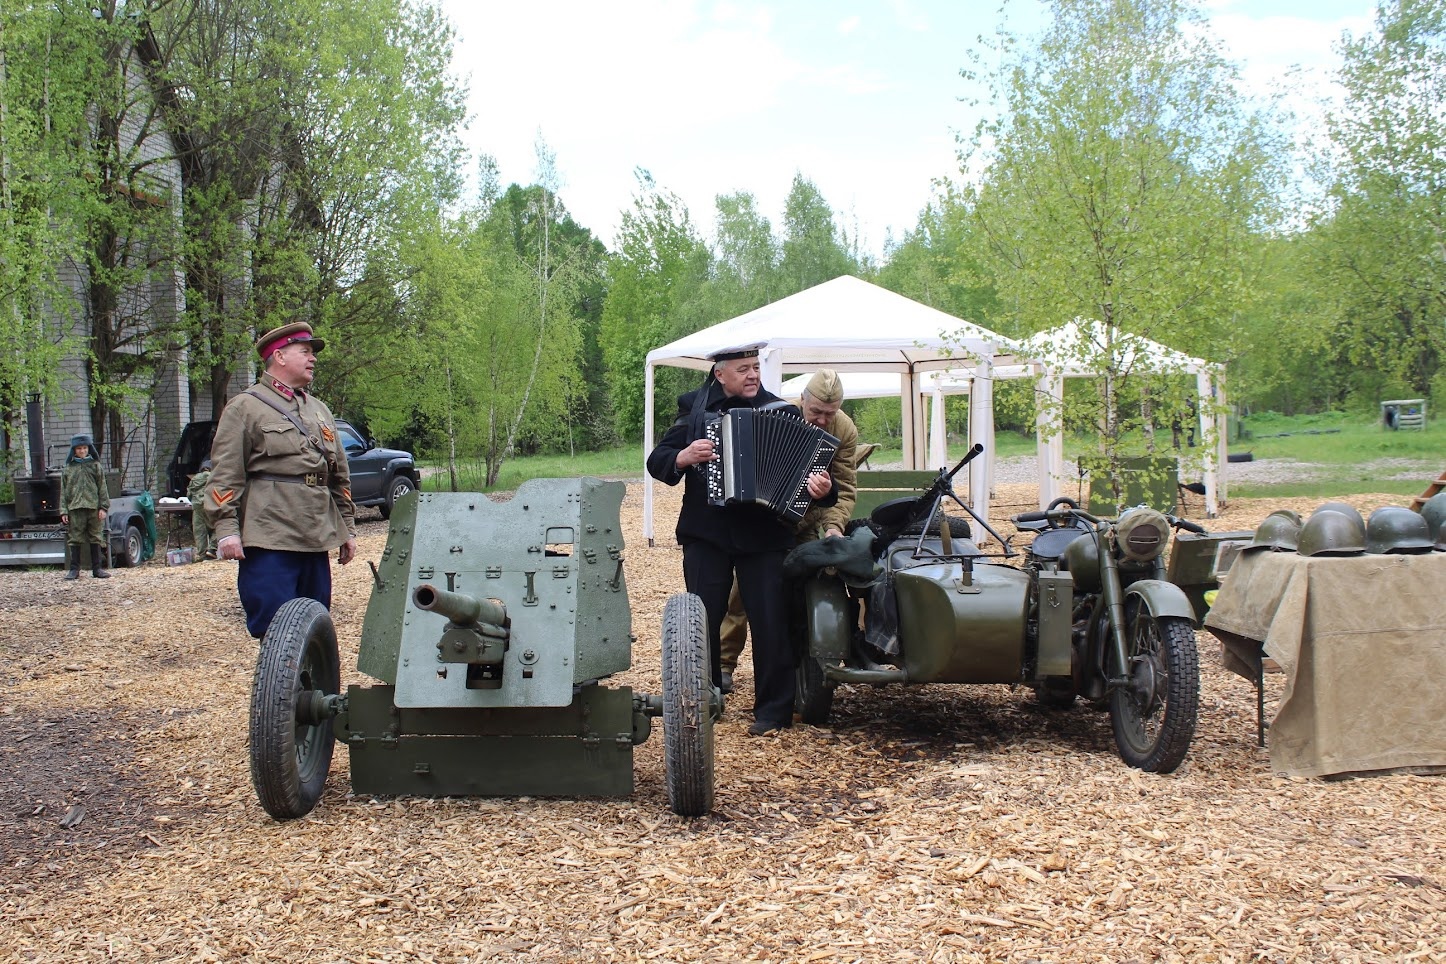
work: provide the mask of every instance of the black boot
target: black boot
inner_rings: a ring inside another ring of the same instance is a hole
[[[78,579],[79,571],[79,564],[78,560],[73,559],[70,565],[70,569],[64,577],[65,581],[72,581]]]
[[[92,577],[100,579],[109,578],[110,574],[104,567],[104,547],[96,545],[92,547]]]

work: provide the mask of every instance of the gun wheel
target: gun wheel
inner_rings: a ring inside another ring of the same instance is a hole
[[[332,717],[319,710],[319,698],[340,692],[339,657],[335,630],[326,607],[313,599],[292,599],[277,611],[260,646],[253,685],[249,724],[251,779],[262,807],[278,821],[302,817],[313,809],[323,792],[334,748]]]
[[[1126,669],[1127,683],[1109,694],[1110,712],[1117,749],[1126,764],[1151,772],[1168,773],[1174,771],[1186,757],[1196,727],[1199,687],[1198,655],[1192,621],[1177,617],[1156,617],[1143,606],[1134,607],[1126,629],[1129,663]]]
[[[694,594],[680,593],[669,598],[664,608],[662,642],[664,755],[666,782],[670,808],[680,816],[700,817],[712,809],[714,794],[714,746],[712,692],[706,613],[702,600]]]

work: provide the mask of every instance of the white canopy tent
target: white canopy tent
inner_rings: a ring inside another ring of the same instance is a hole
[[[1108,344],[1114,344],[1120,368],[1195,375],[1198,395],[1197,409],[1202,439],[1213,439],[1213,445],[1206,453],[1203,466],[1206,516],[1214,518],[1227,498],[1220,467],[1227,462],[1224,384],[1224,366],[1192,357],[1143,337],[1112,330],[1098,322],[1079,320],[1031,336],[1022,343],[1019,351],[1037,363],[1037,392],[1054,403],[1041,405],[1037,427],[1040,444],[1040,500],[1042,507],[1058,495],[1063,481],[1063,436],[1060,418],[1062,411],[1064,377],[1096,377],[1100,374],[1097,361]]]
[[[928,427],[927,465],[932,467],[946,464],[948,459],[944,405],[944,396],[970,393],[976,377],[975,370],[971,368],[956,368],[935,372],[926,372],[918,382],[918,392],[932,401]],[[846,400],[898,396],[901,390],[898,378],[886,373],[851,372],[840,375]],[[1035,370],[1027,364],[994,365],[991,370],[995,380],[1025,377]],[[785,398],[798,398],[813,373],[805,373],[784,381],[780,395]]]
[[[1098,373],[1095,363],[1105,343],[1106,329],[1097,323],[1078,321],[1033,335],[1018,345],[1016,352],[1026,363],[992,366],[992,379],[1037,378],[1037,392],[1055,403],[1041,406],[1037,424],[1039,479],[1039,503],[1042,508],[1061,494],[1064,480],[1063,436],[1059,426],[1065,377],[1095,377]],[[1213,438],[1208,430],[1214,426],[1214,443],[1205,460],[1206,513],[1210,517],[1216,516],[1226,497],[1224,481],[1219,469],[1226,461],[1223,366],[1192,357],[1143,337],[1115,333],[1113,340],[1119,344],[1119,360],[1123,368],[1195,374],[1199,396],[1198,411],[1202,438]],[[943,464],[946,459],[942,396],[967,393],[978,383],[978,373],[969,368],[952,368],[926,374],[917,384],[917,390],[935,401],[929,436],[929,465]],[[891,397],[901,391],[895,379],[866,373],[843,374],[845,398]],[[783,383],[785,397],[796,397],[807,375]]]
[[[706,371],[713,365],[709,356],[728,347],[763,344],[760,356],[764,388],[780,394],[784,374],[811,372],[824,367],[847,373],[875,373],[893,376],[901,401],[901,423],[906,467],[924,469],[923,397],[918,388],[926,373],[969,366],[977,385],[971,394],[970,433],[987,447],[971,465],[970,488],[974,511],[987,518],[993,431],[991,370],[996,360],[1010,365],[1015,361],[1004,339],[993,332],[851,276],[843,276],[692,334],[647,353],[644,458],[651,452],[655,435],[654,386],[656,365],[666,365]],[[644,472],[644,534],[653,544],[653,479]]]

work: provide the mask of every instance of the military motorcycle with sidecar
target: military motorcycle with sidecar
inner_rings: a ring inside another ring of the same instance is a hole
[[[1165,579],[1164,554],[1172,527],[1203,533],[1198,525],[1141,505],[1113,519],[1094,517],[1068,498],[1011,518],[1019,532],[1033,535],[1031,546],[1018,550],[956,496],[951,480],[982,448],[976,445],[952,470],[942,469],[923,495],[886,502],[852,525],[842,545],[828,548],[828,566],[806,545],[791,553],[785,570],[800,581],[801,611],[797,624],[805,642],[797,675],[796,709],[805,724],[825,725],[839,684],[1002,683],[1032,687],[1041,705],[1060,709],[1080,700],[1109,712],[1119,754],[1127,764],[1151,772],[1170,773],[1184,761],[1196,726],[1199,680],[1193,609],[1184,591]],[[944,512],[947,502],[959,505],[999,546],[987,552],[966,536],[968,521]],[[857,557],[866,552],[872,565],[859,566]]]

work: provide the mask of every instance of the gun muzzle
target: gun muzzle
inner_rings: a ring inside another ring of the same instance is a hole
[[[483,624],[504,628],[508,619],[506,609],[501,603],[439,588],[430,584],[421,584],[413,590],[413,603],[420,609],[439,613],[460,626],[474,626]]]

